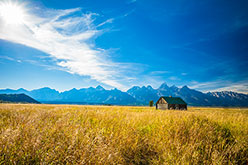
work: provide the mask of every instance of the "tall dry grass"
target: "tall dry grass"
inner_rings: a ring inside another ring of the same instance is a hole
[[[248,109],[201,108],[191,108],[187,111],[162,111],[147,107],[95,106],[41,105],[0,104],[0,164],[110,164],[248,164]]]

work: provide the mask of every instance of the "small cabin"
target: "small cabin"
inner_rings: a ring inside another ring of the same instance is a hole
[[[187,104],[184,100],[179,97],[173,97],[169,96],[171,97],[160,97],[159,99],[156,103],[156,109],[164,110],[168,109],[169,110],[173,109],[174,110],[187,110]]]

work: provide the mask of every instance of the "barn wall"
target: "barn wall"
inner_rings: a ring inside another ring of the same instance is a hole
[[[157,104],[157,109],[168,109],[168,104]]]
[[[167,103],[162,97],[160,100],[159,98],[158,104],[167,104]]]

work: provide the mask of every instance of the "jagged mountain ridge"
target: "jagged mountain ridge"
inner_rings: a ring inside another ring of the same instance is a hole
[[[206,94],[196,90],[188,88],[187,86],[183,86],[182,88],[179,88],[175,86],[174,85],[170,87],[165,83],[164,83],[157,89],[150,89],[150,87],[145,87],[144,86],[141,88],[134,87],[128,90],[127,93],[129,93],[129,94],[137,99],[137,101],[143,102],[142,98],[143,99],[146,98],[146,102],[150,100],[158,100],[159,97],[164,96],[169,96],[180,97],[184,99],[189,105],[200,106],[220,106],[222,105],[218,104],[218,99],[215,98],[215,97],[207,95]],[[141,96],[146,96],[147,92],[146,93],[147,88],[149,88],[152,93],[149,97],[143,97]]]
[[[213,96],[219,98],[224,105],[228,105],[229,102],[231,102],[236,105],[241,106],[247,106],[248,104],[248,95],[240,93],[233,92],[229,91],[224,91],[220,92],[208,92],[207,94],[211,96]]]
[[[56,89],[51,89],[47,87],[33,90],[29,91],[21,88],[17,90],[8,89],[0,90],[0,94],[17,94],[24,93],[29,96],[34,98],[39,101],[43,103],[56,103],[77,104],[104,104],[125,105],[136,105],[136,101],[132,96],[125,92],[123,92],[117,89],[106,90],[102,87],[100,85],[95,88],[92,87],[88,88],[76,89],[74,88],[68,91],[61,92],[54,90]]]
[[[248,95],[229,91],[217,92],[213,92],[203,93],[197,90],[191,89],[186,86],[179,88],[174,85],[170,87],[164,82],[158,89],[153,89],[150,85],[141,87],[135,86],[124,92],[117,89],[106,90],[100,85],[95,88],[91,87],[87,88],[77,89],[74,88],[68,91],[60,92],[56,91],[55,89],[51,89],[47,87],[29,91],[22,88],[15,90],[10,89],[0,90],[0,93],[11,94],[25,93],[26,94],[42,103],[61,103],[84,104],[102,104],[125,105],[148,105],[149,101],[152,100],[157,101],[160,96],[174,96],[183,98],[189,105],[198,106],[248,106]]]

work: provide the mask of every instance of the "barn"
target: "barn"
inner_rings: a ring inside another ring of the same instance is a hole
[[[164,97],[160,97],[158,101],[156,103],[156,109],[162,109],[160,110],[170,109],[183,110],[187,110],[187,104],[184,100],[179,97],[166,97],[162,96]]]

